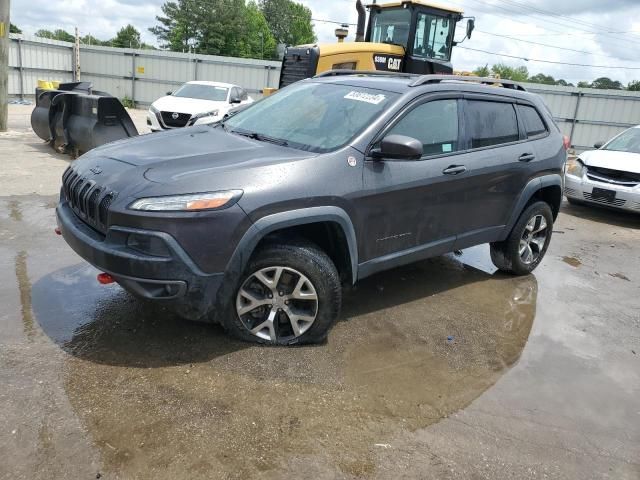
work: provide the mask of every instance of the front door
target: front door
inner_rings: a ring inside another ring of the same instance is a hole
[[[364,262],[391,256],[411,249],[430,250],[432,254],[444,253],[452,249],[457,231],[452,226],[452,218],[460,214],[463,207],[459,200],[459,191],[464,190],[465,176],[460,169],[456,170],[460,148],[460,98],[434,98],[418,103],[401,116],[383,135],[399,134],[418,139],[423,143],[424,155],[420,160],[398,160],[386,159],[365,161],[363,176],[364,194],[359,200],[362,213],[360,231],[364,233],[360,247],[360,260]]]

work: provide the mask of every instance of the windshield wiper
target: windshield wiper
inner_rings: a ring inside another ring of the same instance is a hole
[[[288,146],[288,142],[286,140],[280,139],[255,132],[248,131],[239,129],[230,130],[230,132],[250,138],[259,141],[271,143],[282,146]]]

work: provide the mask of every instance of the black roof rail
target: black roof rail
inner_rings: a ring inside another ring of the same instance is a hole
[[[362,70],[338,69],[334,69],[317,74],[312,78],[319,78],[333,76],[342,76],[353,75],[355,76],[359,75],[366,76],[393,76],[407,78],[414,78],[419,76],[417,74],[397,72],[387,71],[380,71],[372,70],[374,71]]]
[[[466,76],[452,75],[423,75],[411,83],[410,86],[413,87],[435,83],[439,83],[447,81],[479,83],[485,85],[499,86],[503,88],[522,91],[527,91],[523,86],[518,83],[513,81],[487,77]]]

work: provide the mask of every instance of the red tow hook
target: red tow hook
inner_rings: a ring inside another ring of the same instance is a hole
[[[104,285],[111,284],[115,282],[114,278],[110,275],[106,273],[101,273],[97,275],[97,279],[100,284]]]
[[[59,227],[56,227],[54,230],[55,234],[58,235],[62,235],[62,233]]]

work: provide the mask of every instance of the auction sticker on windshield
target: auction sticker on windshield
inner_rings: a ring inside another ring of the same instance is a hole
[[[364,92],[352,91],[347,94],[344,98],[373,104],[377,105],[385,100],[386,96],[382,94],[372,94]]]

